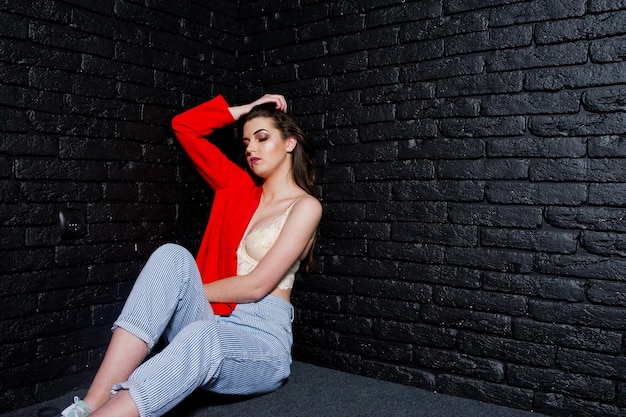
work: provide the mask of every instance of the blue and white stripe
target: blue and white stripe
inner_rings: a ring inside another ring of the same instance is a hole
[[[140,274],[114,327],[120,327],[140,338],[152,349],[161,336],[169,342],[167,346],[140,366],[127,381],[114,385],[113,392],[126,388],[138,407],[140,417],[152,417],[164,414],[198,387],[218,393],[247,395],[270,392],[281,386],[290,373],[292,336],[291,327],[293,308],[286,300],[270,295],[255,303],[239,304],[229,317],[215,316],[205,296],[199,272],[193,257],[186,249],[174,244],[165,244],[155,251]]]

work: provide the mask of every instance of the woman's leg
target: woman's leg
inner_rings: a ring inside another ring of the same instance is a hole
[[[123,381],[138,367],[148,354],[149,350],[145,342],[123,329],[118,327],[114,331],[103,361],[83,401],[86,403],[91,410],[95,410],[110,399],[111,391],[112,386],[118,381]]]
[[[255,303],[239,304],[231,316],[229,316],[224,331],[220,334],[223,347],[223,360],[219,375],[201,388],[214,392],[226,394],[243,395],[260,394],[273,391],[280,387],[289,375],[291,362],[291,348],[293,339],[291,326],[294,312],[291,304],[283,299],[269,295]]]
[[[212,320],[195,321],[188,325],[161,351],[143,363],[129,376],[128,380],[112,386],[116,393],[111,400],[111,405],[119,394],[129,395],[136,407],[141,417],[161,416],[189,395],[194,389],[205,384],[218,374],[222,363],[222,350],[220,332],[221,325]],[[117,408],[106,408],[112,413],[108,415],[117,415]],[[124,402],[118,402],[121,408]]]
[[[135,404],[141,417],[161,416],[199,387],[212,391],[230,394],[257,394],[269,392],[278,388],[289,374],[290,362],[292,307],[287,301],[268,298],[257,303],[239,304],[230,317],[217,320],[201,320],[187,325],[165,349],[138,367],[126,381],[113,387],[118,392],[105,407],[109,407],[119,394],[125,393],[117,403],[121,411],[127,403],[126,392]],[[118,408],[102,408],[112,415],[117,415]]]
[[[92,417],[109,417],[113,416],[118,417],[138,417],[139,413],[137,407],[127,391],[123,391],[118,393],[92,414],[89,415]]]
[[[114,327],[112,338],[102,363],[84,400],[91,410],[95,410],[109,400],[113,385],[126,380],[141,363],[163,333],[169,340],[189,323],[199,320],[215,319],[204,293],[200,277],[194,258],[185,248],[171,244],[166,244],[157,249],[149,259],[139,276]]]

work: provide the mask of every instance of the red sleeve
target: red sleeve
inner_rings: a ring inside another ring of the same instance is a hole
[[[172,126],[177,138],[198,171],[211,188],[215,190],[226,187],[233,176],[242,174],[243,170],[231,161],[214,145],[204,138],[216,129],[229,125],[235,121],[228,109],[229,105],[221,95],[214,98],[174,117],[172,121]]]

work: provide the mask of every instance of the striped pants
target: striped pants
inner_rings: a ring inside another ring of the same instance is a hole
[[[138,408],[140,417],[162,416],[198,387],[214,392],[228,394],[259,394],[273,391],[281,386],[290,373],[292,336],[291,327],[293,312],[291,304],[281,298],[269,295],[255,303],[239,304],[230,316],[215,316],[205,296],[195,258],[185,249],[175,244],[165,244],[154,252],[140,274],[118,319],[113,328],[120,327],[144,341],[151,350],[162,336],[168,343],[165,348],[138,367],[127,381],[114,385],[112,393],[126,388]]]

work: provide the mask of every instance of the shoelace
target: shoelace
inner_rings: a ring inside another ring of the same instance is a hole
[[[77,395],[74,398],[74,403],[69,406],[64,410],[62,411],[61,415],[64,416],[69,416],[71,412],[72,413],[77,416],[88,416],[89,412],[83,408],[78,407],[78,402],[79,404],[80,399]]]

